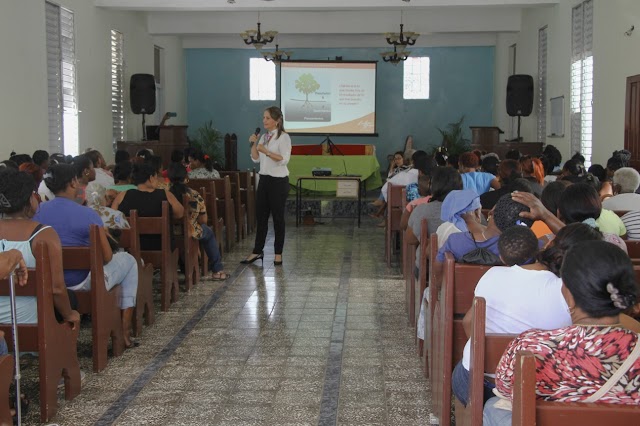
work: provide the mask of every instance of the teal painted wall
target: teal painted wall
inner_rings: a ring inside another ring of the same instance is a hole
[[[435,48],[411,48],[412,56],[430,56],[430,100],[402,100],[403,66],[379,62],[377,70],[377,137],[332,137],[333,143],[370,143],[375,145],[378,159],[384,169],[387,154],[402,149],[406,135],[414,135],[414,148],[428,150],[440,144],[441,138],[437,130],[465,115],[466,137],[470,138],[469,125],[480,126],[493,126],[494,56],[494,47],[439,47]],[[238,168],[243,169],[254,166],[249,157],[248,137],[257,126],[261,126],[262,110],[271,105],[279,105],[279,101],[249,101],[249,58],[260,56],[255,50],[241,49],[186,49],[187,103],[190,134],[208,120],[223,133],[236,133],[238,137]],[[294,49],[294,59],[320,60],[342,56],[344,60],[380,60],[379,53],[389,49]],[[324,138],[317,136],[293,136],[293,144],[319,144]],[[275,78],[279,85],[279,72]]]

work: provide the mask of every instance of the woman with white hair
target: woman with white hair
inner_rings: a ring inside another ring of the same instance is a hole
[[[640,173],[631,167],[622,167],[615,171],[613,175],[613,186],[614,196],[607,198],[603,201],[603,208],[611,210],[640,210],[640,194],[635,193],[640,185]]]

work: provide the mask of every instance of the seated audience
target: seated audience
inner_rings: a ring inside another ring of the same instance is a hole
[[[131,157],[128,151],[120,149],[116,151],[115,156],[115,163],[116,165],[122,162],[126,161],[130,161]]]
[[[499,181],[493,174],[476,171],[479,167],[479,158],[472,152],[465,152],[460,156],[459,163],[459,170],[461,174],[463,183],[463,188],[475,191],[479,196],[487,192],[492,188],[497,189],[501,187]]]
[[[481,165],[481,171],[492,174],[496,176],[498,175],[498,167],[500,163],[499,157],[494,153],[490,153],[482,156]]]
[[[61,164],[50,167],[49,176],[44,180],[56,199],[42,203],[34,219],[52,227],[58,234],[63,247],[86,247],[90,246],[89,235],[90,225],[95,224],[100,227],[100,243],[103,253],[105,284],[108,291],[116,285],[121,285],[119,306],[122,311],[122,324],[125,343],[126,348],[134,347],[134,343],[130,337],[133,311],[135,307],[138,283],[138,269],[135,257],[123,251],[114,252],[108,240],[109,236],[103,227],[102,219],[93,209],[78,204],[76,194],[79,184],[76,173],[76,168],[70,165]],[[64,270],[64,277],[68,290],[78,291],[91,289],[91,274],[89,270]]]
[[[0,252],[13,253],[14,259],[17,257],[14,252],[19,251],[26,268],[35,268],[36,262],[32,249],[33,245],[43,241],[48,248],[52,269],[52,283],[54,308],[61,321],[67,322],[73,327],[79,326],[80,316],[72,307],[70,300],[70,295],[76,305],[73,293],[67,293],[62,267],[62,256],[60,240],[55,230],[49,226],[45,226],[37,220],[32,219],[38,209],[38,201],[34,193],[34,180],[29,174],[8,168],[0,168],[0,175],[0,209],[0,234],[2,238],[0,242]],[[36,297],[28,296],[17,296],[16,301],[17,322],[22,323],[38,323]],[[10,298],[3,295],[0,299],[0,323],[8,324],[12,322],[10,303]],[[20,280],[26,277],[21,268]]]
[[[553,145],[547,144],[544,149],[542,154],[543,158],[542,160],[545,165],[545,180],[548,182],[556,180],[555,174],[561,172],[560,166],[562,162],[562,156],[559,150]]]
[[[37,165],[37,166],[41,168],[43,174],[45,173],[49,166],[49,154],[47,151],[43,150],[37,150],[32,154],[33,163]]]
[[[640,174],[634,169],[630,167],[623,167],[615,171],[612,182],[614,195],[603,200],[602,204],[604,209],[613,210],[640,210],[640,194],[635,193],[640,185]]]
[[[203,153],[200,149],[194,148],[189,152],[189,162],[191,170],[189,173],[189,179],[209,179],[220,178],[219,173],[213,167],[211,158],[207,155]]]
[[[625,227],[627,234],[627,238],[630,240],[640,240],[640,210],[634,210],[626,213],[621,217],[621,219]]]
[[[78,186],[76,194],[76,198],[78,203],[85,205],[87,204],[87,185],[95,180],[96,174],[93,164],[89,157],[88,158],[85,154],[74,157],[71,164],[75,167],[77,173],[76,177],[79,185]],[[92,188],[91,198],[93,202],[100,204],[100,200],[106,191],[100,185]]]
[[[431,175],[434,165],[433,159],[429,156],[421,156],[415,160],[414,166],[418,171],[418,181],[410,183],[406,185],[405,191],[406,195],[406,199],[409,204],[420,197],[420,193],[418,185],[419,177],[426,176],[429,180]]]
[[[131,183],[131,176],[133,165],[130,161],[123,161],[116,164],[113,171],[114,179],[114,184],[106,188],[107,189],[106,193],[107,205],[110,206],[119,192],[126,191],[130,189],[137,189],[137,186]]]
[[[510,151],[509,149],[505,155],[505,159],[516,160],[514,161],[519,161],[521,156],[522,156],[519,150],[517,149],[511,149]]]
[[[139,217],[158,217],[162,216],[162,201],[168,201],[170,208],[170,212],[173,218],[181,218],[184,212],[183,206],[169,190],[157,189],[157,172],[150,164],[146,163],[134,164],[132,172],[132,183],[138,187],[127,191],[120,192],[112,204],[112,208],[119,210],[127,217],[132,209],[137,211]],[[141,235],[140,240],[142,250],[161,250],[161,241],[159,235]]]
[[[500,188],[493,191],[489,191],[480,195],[480,201],[483,209],[492,209],[498,200],[504,195],[513,191],[513,182],[517,179],[522,177],[521,166],[517,160],[506,159],[501,161],[498,167],[498,178],[500,182]]]
[[[533,193],[538,197],[540,197],[545,183],[544,180],[544,168],[540,159],[527,155],[526,155],[521,157],[519,161],[521,165],[523,178],[529,181],[531,185]]]
[[[404,163],[404,155],[403,151],[399,151],[395,153],[390,157],[390,161],[387,178],[391,178],[401,171],[409,168]]]
[[[599,229],[604,234],[604,240],[610,242],[619,246],[626,251],[626,246],[619,235],[625,235],[626,231],[622,222],[616,214],[610,211],[602,209],[602,206],[599,195],[593,187],[585,183],[579,183],[568,186],[563,193],[558,206],[558,218],[562,220],[565,224],[578,223],[582,222]]]
[[[638,295],[632,262],[623,251],[602,241],[583,241],[571,247],[565,255],[561,270],[562,292],[568,306],[572,325],[548,331],[536,329],[525,331],[512,342],[503,355],[496,372],[496,394],[501,396],[489,399],[484,408],[484,425],[511,425],[511,411],[501,409],[499,399],[511,400],[513,396],[515,359],[518,352],[523,350],[532,351],[536,357],[536,393],[538,398],[549,401],[576,402],[585,402],[595,399],[590,397],[605,384],[640,343],[640,335],[620,327],[620,313],[634,304]],[[640,359],[636,359],[618,382],[600,398],[597,402],[616,404],[640,404]]]
[[[407,229],[409,219],[413,210],[419,205],[423,204],[427,204],[431,199],[430,189],[431,187],[431,176],[427,175],[420,175],[418,179],[417,187],[419,196],[408,203],[405,209],[402,214],[400,227],[403,231]]]
[[[582,178],[585,173],[584,166],[578,160],[574,159],[569,159],[564,165],[562,171],[559,176],[559,180],[560,179],[566,180],[572,183],[577,183],[582,182]]]
[[[500,234],[512,226],[525,226],[530,227],[534,221],[527,218],[519,216],[521,212],[525,212],[530,209],[522,204],[513,200],[510,193],[502,197],[489,215],[487,227],[481,234],[479,238],[470,232],[462,232],[451,234],[445,243],[438,251],[435,268],[442,270],[442,264],[445,259],[445,252],[451,252],[457,262],[462,261],[465,255],[475,249],[480,248],[495,256],[496,261],[499,261],[498,245],[497,245]]]
[[[572,246],[582,241],[601,240],[602,236],[600,232],[584,224],[573,224],[563,228],[545,250],[538,254],[538,241],[530,229],[517,226],[507,229],[500,237],[498,245],[501,259],[506,266],[496,266],[487,271],[479,281],[474,292],[475,297],[483,297],[486,302],[486,333],[515,334],[534,328],[548,330],[571,325],[571,318],[561,291],[562,281],[559,276],[564,255]],[[471,341],[468,340],[464,349],[462,361],[455,367],[452,381],[454,395],[466,406],[468,402],[468,395]],[[473,313],[471,308],[465,316],[463,323],[468,337],[471,333],[471,326]],[[492,396],[493,384],[485,379],[485,402]]]
[[[438,238],[439,247],[443,246],[451,234],[462,232],[470,232],[476,238],[482,239],[482,233],[486,230],[486,226],[481,224],[481,219],[482,215],[480,201],[478,194],[471,190],[452,190],[443,201],[441,211],[441,219],[443,222],[436,231]]]
[[[410,242],[416,242],[420,243],[417,249],[415,262],[417,271],[419,266],[420,250],[428,248],[428,242],[420,242],[418,239],[421,233],[421,223],[422,219],[427,219],[428,234],[434,233],[442,223],[441,216],[441,210],[443,201],[452,190],[462,190],[462,181],[459,173],[454,169],[450,167],[436,167],[432,173],[431,182],[431,190],[432,194],[429,202],[415,207],[412,211],[408,221],[408,228],[407,237]]]
[[[414,152],[411,156],[410,167],[405,170],[401,171],[391,178],[386,181],[381,190],[382,200],[378,199],[372,204],[378,207],[383,206],[386,202],[388,194],[387,189],[389,184],[400,185],[406,186],[408,184],[417,182],[420,173],[419,172],[420,169],[426,169],[429,157],[426,152],[420,150]]]
[[[191,224],[190,237],[199,240],[208,257],[209,268],[212,272],[211,279],[215,281],[221,281],[226,280],[229,276],[224,270],[217,240],[213,231],[207,224],[207,213],[205,204],[201,195],[196,191],[186,186],[187,172],[184,166],[178,163],[171,163],[168,170],[168,175],[171,183],[170,188],[170,192],[175,196],[177,200],[181,200],[185,194],[189,197],[189,202],[191,215],[190,220]]]
[[[33,163],[32,157],[27,154],[15,154],[15,152],[12,152],[10,157],[9,160],[13,161],[19,167],[21,164],[26,163]]]
[[[102,186],[103,188],[107,188],[114,185],[114,179],[111,173],[106,170],[107,164],[102,155],[99,151],[95,150],[90,150],[85,154],[91,161],[94,167],[95,175],[95,179],[92,183]]]

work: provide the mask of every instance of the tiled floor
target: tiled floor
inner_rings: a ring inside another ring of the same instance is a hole
[[[292,220],[288,224],[283,268],[274,268],[270,234],[265,264],[246,266],[237,262],[250,251],[253,236],[225,255],[225,267],[233,277],[222,285],[208,281],[202,282],[188,295],[181,293],[179,302],[167,313],[158,313],[156,325],[144,330],[141,346],[110,360],[108,368],[100,374],[91,374],[87,343],[80,346],[82,368],[87,373],[81,395],[72,402],[62,401],[56,420],[60,425],[319,425],[348,424],[412,425],[429,424],[430,393],[414,349],[413,330],[407,327],[403,308],[404,284],[396,269],[388,270],[383,261],[383,229],[365,219],[362,228],[355,227],[355,221],[342,219],[313,227],[296,228]],[[38,410],[34,406],[25,424],[37,424]],[[25,376],[27,381],[35,379],[32,371]],[[36,385],[26,385],[27,390],[35,391]]]

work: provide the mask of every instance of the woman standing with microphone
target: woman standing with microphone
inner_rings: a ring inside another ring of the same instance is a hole
[[[285,205],[289,190],[288,170],[287,166],[291,153],[291,139],[284,129],[283,124],[283,115],[280,108],[273,106],[266,109],[263,114],[263,125],[267,133],[258,138],[259,130],[249,138],[251,146],[251,158],[253,162],[260,164],[260,177],[257,192],[256,206],[257,218],[257,229],[253,253],[239,263],[249,264],[264,258],[263,250],[267,236],[269,215],[273,215],[275,237],[274,248],[274,266],[282,265],[282,255],[285,233],[285,223],[284,219]]]

